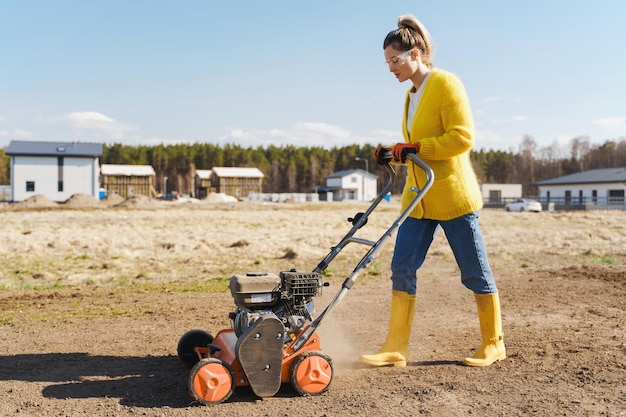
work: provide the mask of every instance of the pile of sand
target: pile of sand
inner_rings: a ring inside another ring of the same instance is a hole
[[[94,208],[103,207],[103,203],[94,197],[90,195],[86,194],[76,193],[78,194],[73,194],[70,198],[65,201],[64,204],[70,207],[83,208]]]
[[[118,194],[108,194],[104,200],[103,201],[106,205],[113,206],[117,205],[121,203],[125,200],[124,197],[123,197]]]
[[[10,208],[19,209],[26,209],[49,208],[56,207],[59,205],[46,197],[42,195],[35,195],[25,200],[12,204]]]
[[[120,203],[115,205],[115,207],[126,208],[154,208],[158,206],[158,203],[151,198],[146,196],[140,195],[135,195],[137,196],[130,197],[126,199]]]
[[[18,210],[23,209],[43,209],[61,207],[65,206],[75,208],[104,208],[108,207],[123,208],[149,209],[169,206],[166,202],[160,201],[147,196],[139,195],[131,197],[125,199],[118,194],[110,194],[105,199],[100,200],[88,194],[76,193],[62,203],[59,204],[49,199],[43,195],[35,195],[23,201],[9,204],[6,208],[14,209]],[[201,201],[211,203],[227,203],[238,202],[237,198],[221,193],[210,193],[207,198]],[[175,201],[178,203],[189,202],[193,203],[201,200],[189,198],[182,198]]]
[[[235,197],[229,196],[223,193],[210,193],[204,201],[209,202],[236,202],[238,201]]]

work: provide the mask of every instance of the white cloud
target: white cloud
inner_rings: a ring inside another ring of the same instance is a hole
[[[488,150],[490,149],[508,151],[517,148],[519,142],[519,138],[505,137],[498,133],[491,130],[476,130],[474,149],[478,151],[482,149]]]
[[[0,131],[0,138],[14,138],[12,137],[24,139],[25,138],[29,138],[33,137],[33,133],[32,132],[20,129],[16,129],[12,131],[6,130],[4,130]]]
[[[506,121],[510,122],[519,122],[528,120],[529,119],[525,116],[518,115],[518,116],[511,117],[511,118]]]
[[[66,114],[60,120],[69,126],[73,130],[79,134],[87,132],[98,137],[110,137],[115,139],[119,139],[124,137],[126,133],[137,130],[135,127],[121,123],[99,112],[94,112],[89,111],[85,112],[74,112]]]
[[[576,135],[560,133],[556,135],[554,142],[554,144],[557,144],[561,146],[565,146],[571,142],[574,137],[576,137]]]
[[[399,142],[403,142],[404,140],[400,131],[398,130],[377,130],[368,133],[368,137],[372,138],[368,143],[374,144],[391,145]]]
[[[600,131],[598,134],[599,138],[601,136],[607,137],[605,136],[621,137],[626,136],[626,119],[623,117],[607,117],[594,120],[592,124],[598,127]]]
[[[592,124],[599,126],[602,128],[609,130],[622,129],[626,126],[624,117],[609,117],[605,118],[601,118],[593,121]]]
[[[16,137],[23,138],[29,138],[33,137],[33,133],[29,131],[20,129],[17,129],[13,131],[13,133]]]
[[[167,139],[155,137],[149,138],[138,138],[132,137],[130,138],[125,138],[124,143],[130,145],[137,145],[154,146],[163,145],[167,146],[169,145],[186,144],[191,142],[186,139]]]
[[[287,128],[276,128],[268,130],[253,129],[249,130],[234,126],[227,134],[219,138],[218,143],[231,143],[253,147],[274,145],[275,146],[287,145],[302,146],[318,146],[328,148],[345,146],[354,144],[365,145],[363,144],[394,143],[402,140],[398,133],[381,130],[370,132],[365,135],[357,135],[350,131],[329,123],[311,122],[298,122]]]

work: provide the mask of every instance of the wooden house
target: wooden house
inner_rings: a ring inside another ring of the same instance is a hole
[[[101,168],[101,180],[102,186],[106,191],[107,195],[117,194],[125,198],[141,195],[152,197],[156,195],[154,186],[155,176],[155,172],[152,166],[148,165],[127,165],[103,164]]]
[[[264,175],[258,168],[242,167],[215,167],[211,170],[196,170],[196,196],[199,198],[205,198],[211,193],[222,193],[239,199],[247,197],[249,193],[261,193]]]
[[[211,191],[211,170],[196,170],[194,192],[195,190],[195,197],[199,199],[205,199]]]
[[[63,142],[19,141],[11,141],[5,153],[11,157],[11,201],[22,201],[35,195],[42,195],[54,201],[61,202],[65,201],[74,194],[86,194],[97,198],[99,193],[98,176],[102,154],[102,143]]]

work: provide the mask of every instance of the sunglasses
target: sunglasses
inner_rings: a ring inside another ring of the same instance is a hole
[[[414,50],[408,50],[385,61],[385,63],[389,69],[393,65],[403,65],[406,61],[406,59],[410,56],[413,51]]]

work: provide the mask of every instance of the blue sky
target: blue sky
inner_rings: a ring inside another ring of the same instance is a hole
[[[476,149],[517,150],[524,135],[531,135],[541,148],[559,143],[565,147],[573,137],[588,136],[593,145],[626,136],[626,32],[623,28],[626,11],[626,1],[570,1],[528,0],[523,2],[465,1],[271,1],[54,0],[0,0],[0,147],[14,140],[76,141],[151,145],[199,142],[252,146],[283,145],[332,147],[353,144],[391,144],[402,140],[400,130],[402,105],[407,83],[399,84],[384,65],[382,42],[387,32],[395,28],[399,14],[413,13],[429,28],[435,44],[435,66],[459,74],[468,91],[476,124]]]

